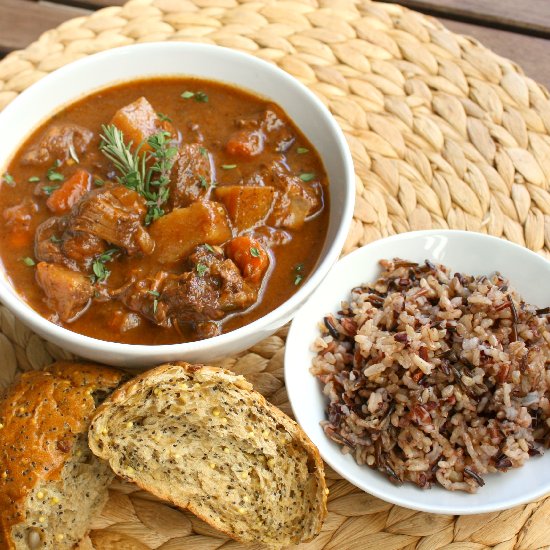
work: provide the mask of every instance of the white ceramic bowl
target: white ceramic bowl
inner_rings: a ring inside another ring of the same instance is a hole
[[[528,302],[544,307],[550,304],[550,262],[529,250],[501,239],[477,233],[445,230],[432,230],[406,233],[373,242],[353,252],[337,263],[326,278],[294,318],[286,344],[285,367],[286,386],[293,411],[298,422],[318,447],[323,458],[333,469],[356,486],[382,499],[405,507],[433,513],[452,514],[477,514],[506,509],[538,498],[550,492],[550,451],[544,456],[530,459],[524,467],[499,474],[484,475],[485,485],[475,494],[447,491],[437,486],[425,491],[409,483],[396,487],[380,473],[365,466],[358,466],[351,456],[342,454],[341,447],[327,438],[318,423],[325,418],[326,401],[321,391],[321,384],[308,372],[313,355],[309,346],[319,334],[317,324],[327,313],[339,311],[341,300],[348,299],[351,288],[376,279],[380,271],[378,263],[380,259],[397,257],[422,262],[427,259],[445,264],[453,270],[475,275],[486,275],[495,271],[501,272]]]
[[[210,339],[189,343],[155,346],[131,345],[106,342],[83,336],[53,324],[43,318],[18,297],[4,273],[0,273],[0,300],[22,321],[38,334],[72,352],[97,361],[129,367],[146,366],[170,360],[208,361],[244,350],[275,331],[291,319],[297,309],[324,278],[341,251],[352,217],[355,193],[354,171],[351,156],[342,132],[328,111],[316,96],[291,76],[275,66],[252,56],[217,46],[177,42],[165,43],[149,43],[115,49],[84,58],[62,68],[47,76],[22,93],[0,115],[0,173],[21,143],[39,124],[65,105],[90,93],[118,82],[151,76],[187,75],[230,83],[271,99],[282,107],[313,144],[323,159],[330,183],[331,210],[327,239],[315,270],[295,295],[269,314],[242,328]]]

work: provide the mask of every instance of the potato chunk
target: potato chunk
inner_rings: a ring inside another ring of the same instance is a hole
[[[265,220],[271,210],[274,196],[274,188],[267,186],[248,186],[231,185],[215,188],[215,194],[216,199],[223,203],[227,210],[232,223],[235,228],[239,233],[246,230],[254,227]]]
[[[214,202],[197,202],[186,208],[178,208],[155,221],[150,228],[150,234],[155,242],[155,255],[158,261],[165,263],[177,262],[188,256],[197,245],[204,243],[216,245],[223,243],[232,237],[231,231],[225,208],[221,204]]]
[[[171,131],[159,118],[153,107],[146,98],[140,97],[139,99],[123,107],[116,112],[111,121],[123,134],[126,142],[132,142],[135,148],[142,142],[162,130]]]

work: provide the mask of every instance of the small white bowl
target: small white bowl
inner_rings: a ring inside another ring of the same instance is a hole
[[[527,302],[543,307],[550,305],[550,262],[525,248],[501,239],[477,233],[446,230],[432,230],[400,234],[368,244],[340,260],[294,318],[286,343],[285,366],[286,387],[296,419],[319,449],[322,457],[333,469],[350,482],[363,490],[389,502],[420,511],[445,514],[478,514],[507,509],[536,499],[550,492],[550,450],[544,456],[531,458],[525,466],[500,474],[484,475],[485,485],[475,494],[448,491],[438,486],[423,490],[409,483],[396,487],[380,473],[366,466],[359,466],[350,455],[342,454],[341,447],[327,438],[319,424],[325,417],[326,400],[321,391],[321,385],[309,370],[314,353],[309,348],[319,333],[317,324],[327,313],[339,311],[341,300],[347,300],[351,289],[363,283],[374,281],[380,273],[379,260],[397,257],[420,262],[426,259],[442,263],[453,270],[473,275],[486,275],[499,270]]]
[[[355,196],[355,183],[352,159],[344,135],[327,109],[315,95],[295,79],[275,66],[255,57],[222,47],[191,43],[171,42],[167,43],[150,43],[118,48],[84,58],[55,71],[26,90],[0,113],[0,173],[25,138],[41,123],[67,104],[98,90],[123,81],[156,76],[192,76],[229,83],[270,99],[282,107],[317,149],[328,173],[331,208],[327,238],[314,272],[292,297],[270,313],[244,327],[210,339],[189,343],[153,346],[121,344],[98,340],[78,334],[47,321],[24,302],[9,283],[4,272],[0,270],[0,299],[18,318],[41,336],[78,355],[101,362],[128,367],[148,366],[165,361],[181,359],[206,362],[245,350],[274,332],[291,319],[297,309],[324,278],[340,254],[351,222]]]

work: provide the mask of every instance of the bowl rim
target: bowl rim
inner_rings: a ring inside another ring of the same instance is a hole
[[[368,485],[368,480],[354,479],[347,469],[344,462],[346,455],[327,456],[319,449],[322,459],[336,472],[350,483],[365,492],[392,504],[427,513],[451,515],[471,515],[501,511],[534,501],[550,493],[550,481],[527,495],[505,500],[497,505],[486,504],[473,506],[468,504],[455,506],[438,504],[435,494],[434,502],[427,505],[423,503],[417,504],[409,499],[397,496],[392,492],[393,485],[388,481],[389,491]],[[448,229],[428,229],[401,233],[373,241],[364,245],[344,256],[332,267],[331,273],[338,269],[342,269],[353,264],[355,259],[363,257],[374,247],[423,237],[452,235],[491,243],[498,242],[503,246],[520,252],[550,270],[550,260],[521,245],[500,237],[472,231]],[[288,366],[294,363],[292,357],[294,345],[289,346],[288,342],[299,342],[304,340],[299,327],[301,312],[298,312],[292,322],[287,336],[284,359],[284,379],[292,412],[298,424],[303,416],[302,407],[298,404],[304,400],[296,398],[303,395],[303,388],[298,389],[292,379],[292,369]],[[325,279],[309,297],[304,305],[322,295]],[[371,470],[366,464],[364,468]],[[311,321],[318,323],[318,319]]]
[[[19,104],[29,96],[38,96],[42,88],[51,82],[70,78],[72,73],[88,66],[96,67],[105,60],[122,59],[127,55],[139,55],[141,51],[156,51],[164,55],[180,53],[184,50],[195,55],[205,54],[225,57],[229,64],[232,60],[245,62],[262,70],[276,74],[289,87],[300,93],[322,113],[333,134],[345,175],[344,189],[340,219],[332,243],[325,242],[326,252],[320,259],[314,270],[298,291],[272,311],[250,323],[234,330],[208,339],[172,344],[148,345],[113,342],[86,336],[55,324],[43,317],[24,301],[10,283],[3,269],[4,276],[0,283],[0,296],[5,306],[33,330],[61,341],[67,341],[84,349],[94,348],[98,353],[116,355],[122,354],[130,358],[148,359],[164,353],[188,353],[198,352],[232,343],[262,327],[266,327],[291,314],[320,283],[326,276],[342,250],[352,219],[355,200],[354,169],[352,157],[343,132],[328,109],[310,89],[281,68],[258,57],[229,48],[210,44],[174,41],[170,42],[152,42],[118,47],[84,57],[55,70],[27,88],[0,112],[0,127],[3,117],[19,108]],[[127,79],[110,81],[98,87],[93,87],[70,100],[69,104],[98,90],[122,82],[130,82],[141,77],[137,75]],[[176,68],[173,75],[194,76]],[[18,142],[8,157],[8,160],[22,143]],[[244,86],[237,86],[252,93],[257,93]],[[37,122],[36,126],[44,122],[51,114]],[[231,81],[224,81],[230,85]]]

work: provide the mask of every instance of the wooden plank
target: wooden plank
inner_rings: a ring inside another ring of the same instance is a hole
[[[0,0],[0,54],[5,54],[15,49],[22,49],[35,40],[45,31],[55,27],[66,20],[91,13],[89,10],[45,2],[32,2],[24,0]]]
[[[49,0],[52,2],[79,7],[91,9],[99,9],[104,7],[113,6],[121,6],[128,0]]]
[[[536,37],[455,21],[440,18],[441,23],[454,32],[471,36],[477,39],[487,47],[502,56],[512,60],[522,67],[525,73],[538,82],[550,89],[550,39]]]
[[[397,3],[419,11],[438,16],[456,19],[466,22],[482,24],[489,26],[504,28],[542,36],[550,37],[550,0],[393,0]]]

